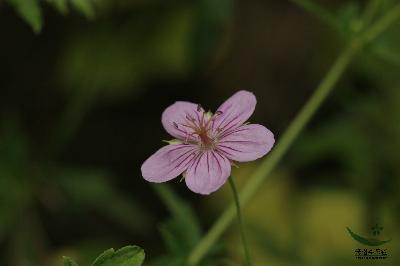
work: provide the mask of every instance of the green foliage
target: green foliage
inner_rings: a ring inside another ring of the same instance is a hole
[[[70,6],[74,9],[79,12],[87,18],[90,19],[94,18],[95,14],[93,0],[45,0],[6,0],[9,4],[13,5],[15,9],[18,14],[27,24],[31,26],[32,30],[36,33],[40,33],[44,24],[43,19],[43,11],[41,5],[42,2],[47,2],[55,7],[61,14],[65,15],[68,11]]]
[[[345,111],[337,113],[335,117],[329,121],[308,132],[298,142],[294,150],[297,164],[309,165],[318,164],[331,158],[335,158],[339,166],[323,175],[331,178],[348,180],[365,200],[373,202],[378,205],[395,196],[393,189],[395,176],[398,176],[398,151],[400,147],[400,129],[399,125],[400,109],[398,103],[400,99],[399,86],[398,82],[393,88],[388,87],[371,95],[346,97],[351,100],[351,104],[347,99]]]
[[[144,250],[137,246],[127,246],[115,251],[112,249],[107,250],[98,257],[91,266],[139,266],[143,263],[145,256]]]
[[[314,15],[320,18],[327,23],[334,26],[339,33],[347,39],[350,39],[361,34],[370,26],[398,4],[397,0],[370,0],[361,2],[353,0],[345,1],[336,11],[331,11],[311,0],[294,0],[292,1],[301,6]],[[356,61],[360,71],[376,80],[377,83],[382,83],[390,91],[397,78],[400,65],[400,21],[398,21],[389,28],[370,43],[363,49],[361,55]],[[354,132],[358,130],[354,126],[351,132],[344,132],[339,124],[336,128],[332,122],[330,126],[335,128],[336,138],[343,137],[342,142],[346,138],[346,134],[360,135]],[[362,143],[362,138],[358,138],[348,145],[362,147],[364,143]],[[322,140],[320,145],[314,145],[320,147],[329,145],[329,137],[327,142]],[[335,132],[332,128],[325,131],[328,132]],[[380,75],[383,71],[386,75]],[[352,126],[348,125],[347,130]],[[336,149],[331,145],[330,148]]]
[[[61,78],[67,90],[74,90],[79,96],[83,93],[106,99],[119,99],[130,93],[138,91],[146,80],[152,77],[173,76],[183,76],[190,67],[188,59],[189,35],[191,24],[191,9],[186,8],[166,9],[157,14],[157,23],[154,23],[154,16],[153,11],[149,10],[146,16],[130,17],[122,26],[99,22],[97,27],[83,29],[66,42],[66,49],[61,62]]]
[[[395,67],[397,70],[400,66],[400,22],[398,22],[387,32],[381,36],[367,48],[366,52],[370,55],[389,64],[391,67]]]
[[[393,7],[396,1],[392,0],[371,0],[362,2],[355,0],[344,1],[336,10],[331,10],[324,6],[319,4],[317,0],[290,0],[294,3],[303,8],[314,16],[318,18],[337,32],[346,40],[350,39],[356,35],[360,34],[362,31],[366,29],[374,22]]]
[[[117,224],[130,232],[145,234],[149,229],[150,214],[133,199],[122,193],[110,181],[113,177],[105,171],[90,169],[85,169],[63,165],[40,158],[32,158],[31,152],[32,148],[25,134],[21,130],[17,119],[8,118],[0,120],[0,192],[1,196],[0,207],[0,242],[7,240],[11,243],[7,247],[16,258],[5,256],[0,259],[0,265],[5,261],[12,260],[16,263],[10,265],[24,265],[22,261],[30,261],[30,265],[40,265],[41,242],[45,237],[43,229],[43,222],[40,216],[40,210],[53,211],[57,209],[62,209],[62,216],[74,217],[88,213],[92,210],[96,210],[98,214]],[[20,219],[22,214],[26,219]]]
[[[68,11],[68,5],[67,0],[46,0],[55,7],[61,14],[65,15]]]
[[[201,231],[199,223],[193,211],[188,204],[177,196],[168,185],[161,184],[153,186],[156,191],[167,207],[172,214],[172,218],[161,225],[160,230],[163,240],[169,254],[157,259],[154,263],[154,265],[167,265],[165,266],[174,265],[178,266],[181,265],[185,265],[186,256],[199,240],[201,236]]]
[[[362,30],[363,24],[363,23],[360,17],[361,13],[361,8],[359,2],[355,1],[347,1],[338,9],[337,13],[337,17],[339,28],[338,28],[340,32],[344,34],[347,38],[351,38],[354,34],[356,34]]]
[[[137,246],[126,246],[116,251],[112,248],[105,251],[100,255],[96,259],[92,264],[92,266],[139,266],[143,263],[145,256],[144,250]],[[67,257],[63,257],[64,261],[64,266],[79,266],[73,260]]]
[[[64,262],[64,266],[77,266],[79,265],[70,258],[65,256],[63,258]]]
[[[72,6],[78,11],[86,17],[90,19],[94,18],[95,14],[93,5],[92,0],[70,0]]]
[[[83,120],[84,115],[98,99],[122,98],[131,92],[141,89],[147,80],[166,77],[180,78],[209,59],[216,47],[216,41],[222,36],[231,17],[233,4],[230,0],[217,1],[202,0],[181,5],[173,1],[158,5],[161,1],[142,4],[138,9],[126,11],[115,6],[134,5],[128,1],[102,0],[114,8],[111,12],[123,13],[122,20],[114,20],[108,17],[87,25],[76,27],[63,38],[56,73],[60,75],[60,87],[73,90],[78,100],[64,119],[60,119],[60,130],[55,133],[55,141],[48,146],[66,144]],[[44,256],[43,243],[47,243],[47,230],[54,236],[54,228],[44,230],[48,218],[64,220],[68,217],[84,217],[92,212],[126,232],[145,235],[151,231],[152,215],[135,198],[120,191],[113,182],[115,175],[103,169],[82,168],[55,161],[57,156],[45,154],[29,142],[35,140],[20,128],[17,121],[1,119],[0,138],[0,244],[7,247],[6,258],[0,258],[0,264],[23,265],[43,265],[41,260]],[[368,45],[358,59],[355,72],[374,86],[375,93],[353,95],[348,92],[345,111],[335,113],[332,119],[309,130],[294,147],[295,165],[317,164],[334,157],[340,166],[327,173],[332,178],[342,177],[352,183],[361,195],[371,201],[383,191],[380,202],[395,196],[395,176],[399,176],[399,137],[400,97],[398,80],[400,61],[400,23]],[[152,265],[169,266],[186,266],[187,255],[197,245],[203,234],[199,220],[189,202],[182,199],[167,186],[157,184],[154,188],[172,215],[158,227],[166,249],[164,254],[152,261]],[[324,1],[292,0],[334,29],[346,40],[360,34],[396,4],[397,0],[344,1],[337,9],[330,9],[316,3]],[[101,17],[96,14],[98,1],[90,0],[5,0],[15,8],[17,14],[37,33],[42,30],[45,4],[51,5],[60,13],[64,15],[73,10],[88,18]],[[92,266],[120,265],[124,266],[141,265],[144,259],[144,251],[134,245],[115,251],[111,249],[106,251],[96,259]],[[299,255],[294,251],[297,247],[278,247],[278,238],[271,232],[255,231],[254,238],[268,251],[289,262],[299,262]],[[108,236],[103,237],[98,242],[91,239],[93,246],[87,249],[79,249],[83,242],[80,238],[66,247],[80,250],[82,259],[95,249],[93,241],[103,249]],[[221,244],[216,244],[201,265],[222,265],[215,257],[221,249]],[[78,266],[72,259],[64,256],[64,266]]]
[[[43,24],[43,20],[42,9],[41,9],[39,0],[8,0],[9,3],[13,5],[15,9],[18,14],[24,21],[30,25],[35,33],[39,33],[41,31]]]
[[[186,262],[188,254],[196,245],[202,236],[199,222],[190,205],[185,201],[179,198],[177,194],[166,184],[158,184],[153,186],[153,187],[171,213],[172,217],[160,226],[160,231],[165,245],[167,249],[167,254],[158,258],[152,262],[152,265],[157,266],[186,266]],[[204,262],[204,265],[215,265],[219,261],[211,260],[209,256]],[[220,248],[219,246],[214,246],[209,255],[211,256],[218,252]]]
[[[368,246],[380,246],[391,241],[391,239],[387,240],[386,240],[368,239],[361,236],[357,234],[352,231],[351,230],[351,229],[347,227],[347,230],[352,237],[353,239],[362,244]]]

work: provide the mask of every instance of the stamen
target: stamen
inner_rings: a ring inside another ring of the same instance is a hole
[[[212,116],[210,120],[214,121],[216,118],[222,114],[223,114],[223,112],[218,110],[218,112],[217,110],[213,116]]]
[[[187,144],[188,144],[189,138],[193,136],[195,133],[194,132],[192,133],[186,133],[185,139],[184,143]]]
[[[200,122],[200,126],[203,127],[204,127],[204,120],[205,112],[202,112],[202,114]]]
[[[194,123],[196,120],[196,119],[188,115],[186,115],[186,119]]]
[[[197,105],[197,111],[202,113],[195,113],[195,117],[193,117],[193,114],[185,114],[185,119],[182,123],[172,122],[173,126],[181,133],[183,134],[183,140],[182,140],[184,144],[190,144],[188,143],[196,144],[203,150],[214,149],[216,144],[217,139],[213,130],[212,123],[213,125],[213,117],[216,117],[210,112],[205,112],[201,105]],[[219,110],[216,114],[217,115],[223,114]],[[218,133],[223,130],[218,129]]]

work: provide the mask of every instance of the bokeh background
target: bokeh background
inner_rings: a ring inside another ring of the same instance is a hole
[[[313,1],[321,7],[311,6],[307,12],[299,3],[308,1],[254,0],[200,0],[196,1],[164,0],[56,0],[50,1],[2,0],[0,7],[0,265],[11,266],[62,265],[62,255],[72,256],[82,265],[88,265],[104,249],[132,244],[142,246],[146,252],[146,265],[181,265],[190,250],[232,199],[228,186],[206,197],[192,193],[177,178],[166,186],[149,184],[141,178],[140,167],[145,159],[163,145],[161,140],[170,138],[159,123],[162,111],[176,100],[192,101],[214,111],[227,98],[241,88],[256,93],[258,105],[250,121],[266,125],[275,134],[277,141],[317,86],[351,35],[359,29],[366,15],[372,21],[389,11],[398,0],[337,0]],[[397,23],[357,55],[326,102],[244,210],[246,228],[255,265],[399,265],[400,215],[400,155],[400,24]],[[393,240],[383,247],[389,255],[385,261],[361,261],[354,258],[356,248],[369,248],[354,241],[346,230],[346,226],[366,237],[377,222],[383,229],[378,238]],[[233,224],[205,261],[203,265],[240,265],[242,255],[237,224]],[[260,163],[243,163],[233,172],[241,188]]]

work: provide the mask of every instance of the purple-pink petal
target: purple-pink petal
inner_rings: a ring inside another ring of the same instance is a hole
[[[187,170],[186,174],[185,179],[186,184],[190,190],[197,193],[206,195],[211,193],[215,191],[221,187],[225,183],[227,179],[230,175],[231,169],[231,165],[229,160],[224,156],[214,151],[206,151],[203,153],[198,155],[190,166]]]
[[[223,131],[231,129],[240,125],[247,121],[254,111],[256,104],[256,99],[253,93],[243,90],[236,93],[228,99],[220,106],[216,112],[217,116],[215,119],[213,126],[215,130],[218,128]]]
[[[193,118],[197,120],[200,113],[197,111],[198,105],[193,103],[181,101],[178,101],[166,108],[162,115],[162,123],[165,129],[168,133],[176,138],[183,140],[187,138],[188,134],[193,133],[193,130],[185,126],[188,124],[188,118]],[[192,139],[197,136],[191,136]]]
[[[262,157],[270,151],[275,142],[273,133],[262,125],[254,124],[250,124],[248,125],[243,125],[229,132],[226,132],[223,138],[219,141],[218,146],[218,150],[228,157],[231,160],[242,162],[250,161],[255,160]]]
[[[152,182],[163,182],[168,181],[176,177],[186,170],[194,156],[195,156],[196,146],[192,145],[184,144],[172,144],[163,147],[145,161],[142,165],[141,169],[142,175],[145,180]]]

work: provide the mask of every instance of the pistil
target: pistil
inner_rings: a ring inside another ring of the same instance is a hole
[[[197,110],[201,115],[198,120],[189,115],[186,115],[186,123],[179,123],[173,122],[174,127],[186,135],[185,139],[185,143],[187,143],[193,135],[197,135],[200,139],[197,144],[203,149],[209,150],[210,149],[214,149],[217,139],[213,136],[211,136],[212,132],[212,123],[216,117],[222,114],[222,112],[218,111],[213,115],[205,112],[201,105],[197,106]],[[188,129],[190,129],[194,132],[188,132]],[[185,130],[181,127],[186,128]],[[219,129],[216,130],[219,132]]]

